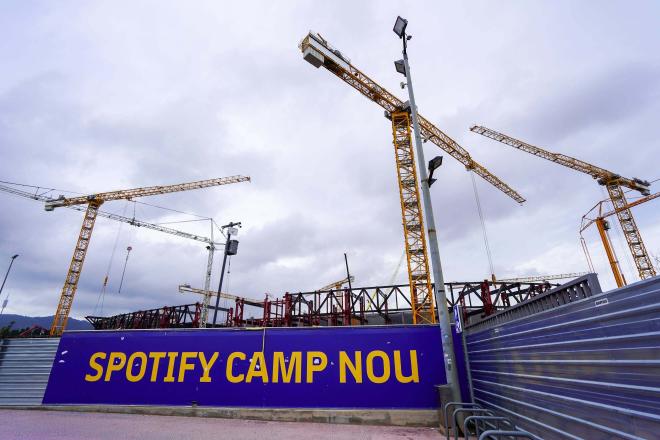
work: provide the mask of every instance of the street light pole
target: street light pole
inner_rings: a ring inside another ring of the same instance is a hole
[[[241,222],[230,222],[229,224],[222,226],[222,229],[227,229],[227,234],[225,246],[224,251],[223,261],[217,294],[216,299],[214,312],[213,319],[213,327],[215,327],[217,320],[217,316],[222,285],[223,283],[227,258],[227,256],[235,254],[235,251],[230,255],[230,241],[232,229],[236,226],[241,226]]]
[[[11,260],[1,286],[0,287],[0,297],[1,295],[3,290],[7,279],[11,269],[14,261],[19,255],[18,254],[11,256]],[[6,298],[3,302],[2,307],[0,310],[0,316],[2,315],[6,306],[8,302],[8,298]]]
[[[410,104],[418,166],[418,171],[421,181],[421,188],[431,259],[434,283],[434,293],[439,320],[444,360],[445,371],[448,384],[451,388],[455,400],[460,401],[460,391],[456,369],[456,362],[453,347],[451,328],[447,306],[446,291],[439,250],[439,246],[436,232],[433,209],[430,196],[429,181],[426,168],[417,112],[407,51],[407,41],[412,37],[405,34],[407,21],[398,16],[394,30],[403,42],[403,60]]]

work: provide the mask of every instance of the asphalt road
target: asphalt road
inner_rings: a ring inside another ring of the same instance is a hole
[[[272,422],[213,418],[119,414],[29,410],[0,410],[0,440],[73,440],[77,439],[94,440],[184,440],[238,439],[243,440],[261,439],[314,440],[326,439],[341,440],[373,439],[386,440],[418,440],[431,439],[438,440],[442,437],[436,429],[426,428],[407,428],[383,426],[340,425],[313,423]]]

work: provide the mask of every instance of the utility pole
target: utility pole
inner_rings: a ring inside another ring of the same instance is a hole
[[[219,306],[220,295],[224,277],[227,258],[230,255],[236,255],[237,252],[238,240],[231,240],[231,235],[238,235],[238,230],[234,227],[241,227],[241,222],[230,222],[230,223],[221,227],[223,230],[226,229],[227,233],[224,252],[223,261],[217,294],[213,318],[213,326],[216,327],[217,318],[217,314]]]
[[[393,30],[403,42],[403,60],[395,62],[396,70],[405,75],[410,104],[419,174],[420,178],[428,241],[431,257],[434,285],[434,293],[440,326],[446,378],[455,400],[460,401],[460,391],[456,369],[456,364],[452,338],[451,327],[447,306],[446,293],[442,268],[430,194],[430,183],[428,178],[421,137],[417,111],[414,95],[411,75],[407,52],[407,41],[413,37],[406,34],[407,20],[398,16]],[[401,72],[402,67],[405,72]]]
[[[8,276],[12,267],[14,260],[20,255],[16,254],[11,257],[11,260],[1,286],[0,287],[0,297],[1,295],[4,287]],[[0,316],[3,314],[4,310],[8,303],[8,298],[5,298],[5,299],[2,304],[2,307],[0,311]]]

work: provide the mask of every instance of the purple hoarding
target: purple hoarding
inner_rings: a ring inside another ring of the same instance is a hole
[[[194,401],[200,406],[318,408],[384,408],[413,409],[436,408],[438,404],[434,385],[446,383],[439,326],[384,326],[380,327],[327,327],[305,328],[155,330],[66,332],[61,339],[43,402],[53,404],[191,405]]]

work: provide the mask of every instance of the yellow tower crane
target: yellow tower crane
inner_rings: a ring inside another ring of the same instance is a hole
[[[609,224],[605,218],[617,214],[622,210],[628,210],[633,207],[660,197],[660,192],[652,194],[629,203],[619,208],[607,212],[603,212],[604,201],[599,202],[586,214],[582,218],[580,229],[580,236],[590,226],[595,223],[597,227],[600,237],[616,282],[618,287],[626,285],[626,281],[619,264],[608,234]],[[595,218],[590,218],[589,215],[594,211],[598,212]],[[586,253],[586,245],[583,240],[583,244]],[[590,265],[590,258],[588,257]]]
[[[639,230],[627,203],[623,188],[627,188],[640,192],[644,197],[650,194],[649,187],[650,183],[637,178],[625,178],[617,174],[586,162],[566,155],[551,152],[527,143],[491,129],[481,126],[474,126],[469,129],[476,133],[558,164],[592,176],[601,185],[605,186],[611,201],[614,207],[626,240],[641,279],[649,278],[655,275],[655,270],[644,244]],[[620,280],[617,279],[617,285],[621,288]]]
[[[349,282],[354,282],[355,278],[355,277],[351,275],[349,280],[349,276],[342,279],[328,284],[316,290],[318,291],[337,290],[341,289],[343,285]]]
[[[433,292],[431,283],[425,234],[419,191],[419,182],[416,169],[411,136],[409,106],[370,78],[358,69],[344,56],[317,33],[309,32],[302,41],[299,47],[305,60],[317,68],[322,66],[366,97],[383,108],[387,117],[391,119],[397,169],[404,233],[414,323],[436,323]],[[464,165],[469,170],[474,172],[519,203],[525,202],[519,194],[477,162],[473,160],[468,152],[450,137],[422,116],[418,115],[421,134],[424,139],[435,144]]]
[[[192,287],[188,284],[183,284],[178,286],[179,293],[193,293],[203,295],[206,297],[213,297],[218,296],[218,292],[202,289]],[[253,300],[246,298],[241,297],[231,294],[222,292],[219,294],[220,298],[232,300],[241,299],[243,300],[245,304],[252,305],[258,307],[263,307],[263,301]]]
[[[104,202],[125,199],[130,200],[134,198],[161,194],[178,192],[236,183],[251,180],[247,176],[231,176],[227,177],[179,184],[164,186],[155,186],[101,193],[84,196],[65,198],[61,196],[57,199],[52,199],[45,202],[45,211],[52,211],[56,208],[87,204],[87,207],[80,232],[69,268],[62,290],[56,313],[50,331],[50,336],[60,336],[65,329],[89,244],[99,208]]]

